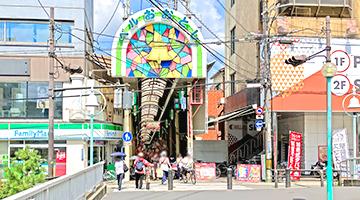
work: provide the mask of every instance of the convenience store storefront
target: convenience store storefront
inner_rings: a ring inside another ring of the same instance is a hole
[[[55,172],[56,176],[74,173],[88,166],[89,155],[90,126],[88,123],[58,123],[54,125],[55,142],[54,146],[56,154],[56,163]],[[7,165],[10,158],[14,157],[16,151],[27,146],[31,148],[36,149],[44,160],[43,166],[47,168],[48,140],[48,124],[42,123],[31,124],[21,123],[8,123],[6,124],[0,124],[0,158],[2,158],[0,164],[0,170]],[[111,154],[119,143],[122,135],[122,126],[110,124],[94,123],[94,163],[106,160],[111,160],[110,154]]]

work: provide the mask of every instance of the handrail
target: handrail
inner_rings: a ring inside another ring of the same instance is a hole
[[[33,187],[16,194],[4,199],[4,200],[8,200],[29,199],[34,199],[35,196],[39,195],[43,192],[44,192],[48,195],[49,191],[57,186],[60,186],[62,183],[69,182],[74,179],[79,177],[85,173],[93,171],[96,173],[96,169],[100,167],[101,168],[102,168],[100,176],[101,179],[99,181],[100,183],[102,180],[102,175],[104,163],[104,161],[102,161],[102,162],[94,164],[95,165],[86,168],[80,171],[73,174],[63,176],[46,182],[41,184],[36,185]],[[96,185],[91,186],[94,188]],[[99,182],[96,179],[95,182]],[[83,191],[84,193],[89,191]],[[67,198],[62,198],[65,199]]]

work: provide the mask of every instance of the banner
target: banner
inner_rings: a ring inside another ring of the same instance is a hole
[[[195,163],[195,167],[196,179],[199,180],[215,180],[216,178],[216,164],[214,163]]]
[[[334,168],[335,170],[348,171],[347,165],[346,162],[342,162],[349,158],[349,150],[347,136],[346,129],[338,129],[333,131],[332,139],[333,139],[332,145],[333,153],[333,158]],[[342,176],[346,176],[348,174],[345,172],[341,172]]]
[[[302,135],[303,134],[292,131],[290,131],[289,140],[288,162],[288,168],[291,169],[290,176],[291,176],[291,180],[300,180],[301,172],[302,171],[294,171],[296,170],[300,170],[301,166],[302,148]]]
[[[261,178],[261,165],[245,164],[238,164],[237,167],[237,175],[236,173],[237,180],[244,182],[260,182]]]
[[[59,150],[57,151],[56,152],[56,163],[55,172],[56,176],[61,176],[66,175],[66,151],[62,150],[64,151]]]

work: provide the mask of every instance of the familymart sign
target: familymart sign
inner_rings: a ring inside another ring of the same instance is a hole
[[[0,140],[9,139],[48,139],[48,128],[47,124],[0,124]],[[88,124],[78,124],[64,123],[62,124],[55,124],[54,131],[55,139],[86,139],[90,137],[90,128]],[[118,126],[110,124],[94,124],[94,139],[120,139],[122,135],[122,126]]]

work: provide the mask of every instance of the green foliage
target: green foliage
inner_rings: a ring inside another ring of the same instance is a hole
[[[15,152],[15,157],[11,161],[11,167],[5,169],[5,181],[1,184],[0,189],[0,199],[7,197],[32,187],[36,184],[45,181],[45,175],[44,173],[45,169],[41,165],[42,160],[41,157],[36,150],[26,147],[25,149],[21,149]]]

